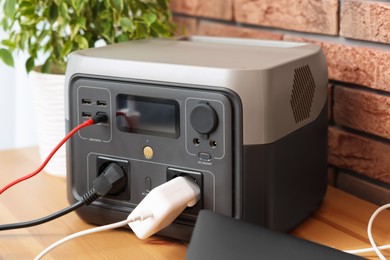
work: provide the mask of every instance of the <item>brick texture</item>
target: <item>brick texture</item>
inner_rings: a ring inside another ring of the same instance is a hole
[[[322,42],[309,39],[285,35],[283,40],[311,42],[321,45],[326,56],[329,71],[329,78],[335,80],[352,83],[365,86],[384,91],[390,91],[390,51],[387,51],[380,49],[369,48],[339,44],[328,42]]]
[[[370,1],[344,0],[341,9],[340,34],[343,36],[353,38],[386,43],[390,43],[390,3],[374,1],[374,2]]]
[[[177,16],[175,16],[174,15],[173,20],[176,25],[176,34],[177,36],[188,35],[193,35],[197,33],[198,23],[197,19],[193,18]]]
[[[319,33],[323,34],[338,35],[338,11],[339,5],[338,0],[303,0],[299,1],[293,0],[234,0],[235,19],[240,22],[244,23],[288,29],[299,31]]]
[[[373,184],[361,178],[348,174],[339,171],[337,179],[337,187],[347,192],[378,205],[383,205],[389,202],[390,194],[390,190],[378,185]]]
[[[334,90],[334,108],[333,106],[334,118],[336,124],[345,126],[390,139],[390,96],[375,93],[351,88],[347,88],[340,86],[336,86]]]
[[[333,105],[332,107],[333,100],[332,102],[333,98],[333,90],[334,86],[330,84],[328,84],[328,119],[329,121],[333,120]]]
[[[328,134],[328,157],[329,163],[335,166],[346,169],[350,169],[363,175],[385,182],[390,183],[390,144],[387,144],[354,134],[332,127],[330,127]]]
[[[233,19],[233,0],[170,0],[170,8],[173,12],[191,15],[214,18],[216,19],[231,20]]]
[[[197,34],[201,35],[216,36],[233,37],[256,38],[260,39],[281,40],[284,35],[281,34],[269,32],[257,29],[247,28],[243,28],[235,26],[227,25],[213,22],[201,21],[198,29]]]

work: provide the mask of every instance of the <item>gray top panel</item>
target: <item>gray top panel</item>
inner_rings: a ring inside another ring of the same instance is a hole
[[[192,37],[187,40],[179,40],[175,41],[162,39],[158,40],[146,40],[134,41],[98,48],[86,50],[77,53],[83,56],[98,57],[105,59],[126,60],[155,63],[193,66],[229,69],[254,69],[259,70],[268,69],[303,57],[313,53],[313,47],[318,50],[319,47],[315,46],[308,48],[308,44],[302,43],[279,42],[273,41],[245,40],[224,38],[220,39],[215,39],[211,37]],[[305,48],[299,47],[305,46]]]

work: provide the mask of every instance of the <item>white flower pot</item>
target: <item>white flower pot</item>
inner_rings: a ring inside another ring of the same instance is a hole
[[[49,154],[65,135],[64,102],[64,89],[65,75],[53,74],[46,74],[32,71],[29,76],[31,86],[33,90],[33,96],[34,112],[38,138],[41,162],[43,162]],[[44,169],[45,172],[53,175],[65,177],[66,173],[66,158],[65,143],[53,157]]]

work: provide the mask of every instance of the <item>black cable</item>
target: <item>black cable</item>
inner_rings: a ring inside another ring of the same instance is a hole
[[[86,204],[82,201],[78,201],[72,205],[48,216],[40,218],[35,220],[11,224],[0,225],[0,231],[8,230],[13,229],[17,229],[29,227],[39,225],[50,221],[60,217],[69,213],[85,205]]]
[[[107,194],[112,190],[124,189],[126,184],[126,177],[121,167],[115,163],[110,163],[93,183],[93,187],[81,197],[83,199],[75,203],[70,206],[48,216],[40,218],[35,220],[17,223],[10,224],[0,225],[0,231],[24,228],[39,225],[51,221],[76,210],[77,209],[85,205],[89,205],[98,198]]]

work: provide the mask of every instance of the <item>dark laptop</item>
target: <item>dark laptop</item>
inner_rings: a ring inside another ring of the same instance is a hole
[[[342,252],[328,247],[304,240],[290,235],[279,233],[251,224],[211,212],[203,209],[198,216],[195,228],[191,238],[186,258],[188,260],[199,260],[216,259],[231,260],[256,259],[298,259],[296,260],[309,259],[319,260],[326,259],[339,260],[356,259],[362,259],[360,257]]]

